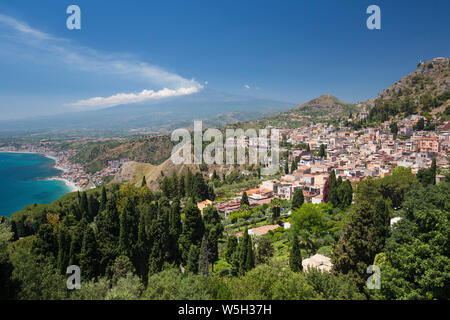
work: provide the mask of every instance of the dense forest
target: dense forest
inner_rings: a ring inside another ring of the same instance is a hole
[[[241,208],[234,220],[222,216],[215,207],[206,207],[201,214],[195,202],[214,198],[214,182],[204,178],[201,172],[165,177],[160,181],[162,191],[151,191],[144,180],[139,188],[129,184],[113,184],[85,192],[69,194],[49,205],[31,205],[7,218],[3,217],[0,224],[0,299],[9,299],[448,299],[450,295],[450,179],[436,184],[435,179],[437,169],[434,161],[431,167],[414,175],[409,168],[396,168],[391,175],[381,179],[366,179],[355,185],[332,176],[327,186],[325,204],[305,203],[302,193],[296,193],[292,201],[274,201],[269,205],[249,208],[246,194],[242,195]],[[314,269],[303,270],[301,260],[316,253],[329,255],[333,264],[331,273]],[[248,231],[250,226],[287,221],[293,225],[288,229],[280,228],[263,236],[251,236]],[[81,290],[68,290],[66,270],[69,265],[80,265],[82,276]],[[366,285],[368,265],[378,265],[381,269],[381,290],[369,290]],[[215,175],[213,179],[226,184],[226,178]],[[391,226],[391,217],[400,217],[399,221]],[[283,214],[288,209],[292,214]]]

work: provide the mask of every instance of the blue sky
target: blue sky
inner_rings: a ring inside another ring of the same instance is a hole
[[[18,118],[105,107],[125,102],[136,102],[176,95],[192,94],[206,87],[223,92],[280,100],[299,104],[325,93],[330,93],[345,101],[354,102],[372,98],[396,80],[415,70],[416,63],[440,56],[450,57],[449,1],[366,1],[362,0],[328,1],[247,0],[233,1],[212,0],[152,1],[130,0],[126,1],[58,0],[37,1],[21,0],[2,0],[0,7],[0,119]],[[66,25],[66,9],[71,3],[81,7],[82,30],[67,30]],[[381,7],[381,30],[367,30],[366,25],[366,9],[371,3]]]

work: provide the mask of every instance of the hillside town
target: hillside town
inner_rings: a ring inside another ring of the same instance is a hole
[[[378,127],[353,131],[348,128],[338,129],[334,126],[326,123],[313,124],[302,128],[281,130],[280,140],[290,144],[288,159],[289,165],[289,174],[284,172],[279,179],[262,181],[257,188],[244,190],[234,198],[228,201],[214,204],[220,212],[226,216],[231,213],[240,210],[240,199],[244,191],[247,193],[249,201],[251,207],[269,203],[275,198],[292,200],[296,189],[302,189],[305,201],[313,203],[323,203],[323,193],[325,185],[331,171],[335,171],[336,176],[354,183],[358,182],[368,177],[381,178],[392,173],[395,167],[409,167],[414,175],[420,170],[429,167],[434,157],[439,168],[449,168],[450,138],[450,122],[446,122],[432,131],[415,131],[417,124],[423,117],[413,114],[397,123],[399,129],[397,135],[391,132],[391,121],[386,121]],[[321,145],[325,146],[325,156],[321,157],[318,155]],[[281,157],[280,166],[282,172],[286,164],[286,159]],[[308,144],[310,151],[295,146]],[[444,179],[443,175],[437,175],[436,181]],[[280,153],[289,151],[285,147]],[[363,111],[359,117],[364,117]],[[294,162],[296,168],[292,168]],[[248,147],[248,138],[246,142]]]

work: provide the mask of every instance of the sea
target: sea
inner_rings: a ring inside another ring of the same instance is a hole
[[[56,177],[61,174],[61,171],[55,168],[55,161],[40,154],[16,153],[0,153],[0,216],[5,216],[9,217],[11,214],[20,210],[27,205],[36,204],[47,204],[72,191],[62,180],[45,180],[49,178]]]

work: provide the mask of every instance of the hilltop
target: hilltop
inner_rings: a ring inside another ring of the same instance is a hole
[[[311,121],[316,122],[332,120],[336,121],[355,113],[359,112],[362,108],[354,104],[344,102],[330,94],[324,94],[319,97],[297,106],[287,111],[273,115],[257,120],[249,122],[236,124],[235,127],[256,127],[260,128],[270,126],[280,128],[293,128],[303,126],[311,122]]]
[[[380,121],[384,121],[393,116],[405,116],[416,113],[428,114],[435,114],[439,116],[445,116],[446,110],[449,104],[450,94],[450,58],[436,58],[427,62],[422,62],[417,65],[416,71],[404,77],[384,90],[375,98],[362,103],[370,112],[369,120]]]

